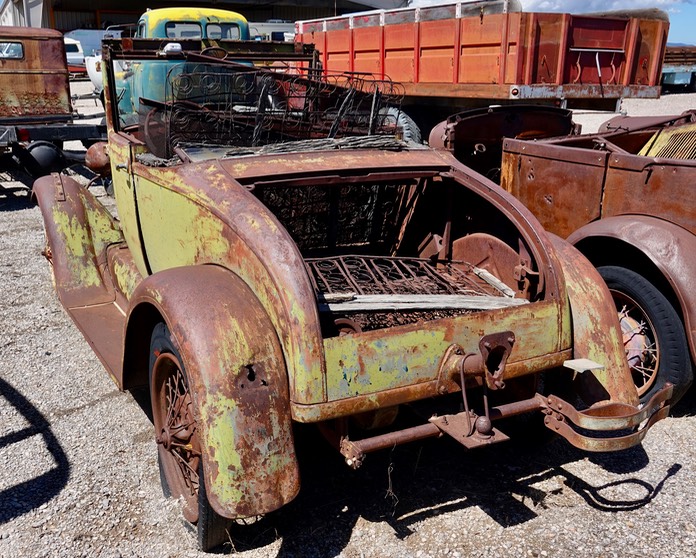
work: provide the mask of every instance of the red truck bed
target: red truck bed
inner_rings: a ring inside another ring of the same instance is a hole
[[[512,100],[559,100],[564,104],[587,106],[590,99],[595,108],[613,108],[621,97],[658,97],[662,62],[669,24],[664,13],[657,10],[589,15],[508,11],[504,2],[473,2],[428,7],[373,11],[332,18],[303,21],[296,23],[296,42],[315,43],[325,69],[332,71],[366,72],[403,83],[407,97],[433,97],[458,99],[457,107],[462,107],[461,99]]]

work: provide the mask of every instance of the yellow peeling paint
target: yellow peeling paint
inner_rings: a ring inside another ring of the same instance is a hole
[[[208,437],[207,444],[213,450],[208,452],[215,457],[215,461],[218,467],[219,474],[213,476],[213,485],[211,489],[222,502],[239,502],[243,495],[235,478],[243,472],[241,465],[240,456],[236,448],[235,442],[237,438],[235,427],[236,422],[235,417],[238,411],[235,400],[218,396],[210,397],[201,409],[203,422],[209,425],[208,432],[215,434]]]
[[[448,347],[453,343],[461,345],[466,352],[479,352],[478,346],[481,335],[509,330],[514,332],[517,340],[508,363],[525,360],[545,354],[551,354],[566,347],[559,347],[559,306],[552,302],[525,305],[512,309],[474,314],[430,322],[424,329],[414,329],[408,326],[359,334],[348,335],[326,339],[324,343],[327,369],[327,384],[328,400],[333,401],[436,380],[440,362]]]
[[[138,196],[144,203],[140,203],[140,217],[143,235],[150,265],[153,272],[177,266],[192,265],[198,262],[200,254],[204,254],[208,261],[223,261],[230,247],[223,233],[225,225],[221,220],[185,196],[160,186],[142,177],[136,177]]]
[[[116,285],[118,285],[118,289],[124,294],[127,299],[130,299],[135,289],[143,279],[142,275],[138,272],[136,268],[132,267],[121,261],[116,259],[113,262],[111,269]]]
[[[72,284],[87,287],[101,285],[102,279],[92,257],[92,244],[88,230],[83,226],[75,216],[70,216],[57,205],[53,210],[53,220],[58,231],[63,235],[67,250],[67,262]]]

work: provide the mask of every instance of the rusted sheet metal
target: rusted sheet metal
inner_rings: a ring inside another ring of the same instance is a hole
[[[105,256],[104,251],[109,244],[121,242],[123,238],[114,220],[92,194],[74,180],[66,176],[54,174],[37,180],[33,190],[45,219],[48,249],[47,256],[52,264],[60,299],[66,307],[86,306],[114,301],[114,291],[104,279]]]
[[[273,511],[293,499],[299,490],[299,477],[294,448],[290,417],[287,372],[275,327],[252,291],[229,271],[217,266],[197,266],[192,268],[181,267],[162,271],[143,281],[136,290],[131,301],[131,313],[142,303],[156,307],[164,318],[178,344],[185,367],[194,372],[189,379],[200,434],[208,499],[215,511],[226,517],[248,517]]]
[[[614,153],[609,156],[606,172],[602,208],[602,217],[630,214],[640,215],[657,214],[663,219],[681,226],[692,234],[696,234],[696,211],[694,211],[693,180],[696,175],[696,160],[687,160],[644,157]],[[641,190],[639,194],[634,189],[639,183]]]
[[[389,388],[405,387],[414,383],[429,382],[438,379],[439,365],[448,347],[453,343],[458,343],[468,352],[478,352],[479,339],[484,332],[512,330],[518,338],[526,340],[515,347],[506,367],[505,378],[511,378],[532,372],[531,364],[535,355],[555,353],[565,348],[559,345],[558,331],[549,331],[548,324],[560,322],[558,305],[554,302],[541,302],[509,309],[449,318],[430,323],[420,323],[393,328],[391,334],[385,335],[384,330],[364,332],[359,336],[342,336],[325,339],[324,343],[327,367],[329,401],[376,393]]]
[[[600,151],[590,152],[584,149],[564,147],[521,140],[505,139],[503,143],[503,157],[501,167],[501,186],[518,198],[524,200],[526,205],[539,220],[544,227],[565,238],[580,227],[600,217],[603,181],[608,154]],[[558,156],[562,154],[565,163],[558,165]]]
[[[403,83],[404,91],[407,96],[420,97],[437,97],[483,99],[497,99],[516,100],[529,102],[535,99],[584,99],[593,100],[631,98],[659,98],[661,90],[659,86],[633,86],[588,84],[580,85],[565,85],[483,84],[459,85],[447,83]]]
[[[570,110],[551,107],[520,105],[509,105],[469,110],[452,115],[433,129],[429,137],[429,145],[436,149],[446,149],[467,166],[494,180],[499,179],[503,142],[504,138],[518,138],[527,140],[574,134],[575,128]]]
[[[294,174],[313,172],[320,173],[324,171],[343,169],[346,174],[351,168],[374,169],[374,172],[391,173],[401,170],[407,172],[411,169],[438,171],[448,170],[453,161],[450,157],[444,157],[439,153],[426,149],[416,149],[405,152],[380,150],[367,152],[359,150],[341,151],[299,152],[290,157],[283,155],[250,158],[246,157],[232,158],[220,161],[220,165],[228,174],[243,185],[259,179],[270,181],[275,178],[290,177]]]
[[[445,393],[451,393],[459,391],[459,383],[445,384],[443,392],[443,381],[438,380],[419,383],[399,388],[385,390],[375,393],[360,395],[316,405],[304,405],[292,404],[292,411],[293,419],[299,422],[317,422],[332,418],[350,416],[356,413],[370,411],[407,402],[429,398],[436,397]],[[523,363],[523,367],[530,371],[537,370],[548,370],[559,367],[572,356],[572,351],[568,349],[561,352],[538,356]],[[513,366],[510,370],[519,370],[519,367]],[[510,372],[510,378],[514,372]]]
[[[696,261],[693,256],[696,252],[696,238],[694,234],[675,224],[653,217],[637,215],[611,217],[592,223],[571,234],[567,241],[581,246],[584,240],[595,238],[613,238],[637,248],[646,255],[661,272],[673,288],[679,301],[692,357],[696,359]]]
[[[251,286],[278,331],[286,354],[293,400],[303,403],[315,403],[325,400],[325,376],[321,355],[322,345],[315,300],[302,259],[295,244],[277,219],[250,193],[228,176],[218,164],[188,165],[170,169],[152,169],[136,163],[136,186],[140,202],[139,217],[141,227],[131,226],[131,231],[140,232],[147,252],[150,272],[156,272],[176,266],[184,266],[202,263],[216,263],[235,270],[247,285]],[[133,198],[118,198],[120,215],[134,215]],[[168,207],[167,218],[158,209],[161,203]],[[176,251],[167,249],[173,244],[179,247]]]
[[[39,179],[35,182],[33,190],[44,217],[47,245],[44,253],[52,267],[57,293],[68,313],[88,340],[113,379],[120,386],[122,343],[125,320],[123,312],[115,306],[116,294],[106,269],[106,249],[110,244],[122,242],[123,238],[112,217],[91,193],[71,178],[56,174]]]
[[[604,366],[603,369],[586,371],[576,378],[576,385],[581,396],[586,403],[591,404],[607,400],[634,406],[638,404],[638,397],[627,362],[617,314],[609,291],[596,270],[577,249],[557,237],[553,237],[552,241],[560,257],[566,282],[573,319],[573,349],[575,358],[587,358]],[[587,308],[592,308],[593,312],[587,312]]]
[[[69,80],[62,35],[56,31],[45,29],[28,31],[24,28],[10,27],[2,27],[0,34],[0,42],[7,51],[0,58],[0,123],[35,122],[50,120],[70,120],[72,116],[72,107],[70,99]]]

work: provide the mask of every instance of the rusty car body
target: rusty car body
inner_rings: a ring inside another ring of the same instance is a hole
[[[629,362],[641,397],[646,400],[667,382],[674,384],[675,401],[687,390],[693,379],[693,363],[696,359],[696,223],[693,183],[696,179],[696,112],[689,111],[681,115],[658,117],[617,117],[603,124],[599,133],[527,141],[523,138],[507,137],[502,146],[501,185],[526,205],[537,217],[546,229],[568,240],[596,265],[608,284],[620,315]]]
[[[68,69],[62,33],[54,30],[23,27],[0,26],[0,165],[4,169],[21,169],[36,177],[63,166],[65,162],[59,144],[65,140],[98,140],[105,138],[105,127],[97,125],[73,124],[74,117],[70,94]]]
[[[68,177],[55,174],[37,181],[35,191],[46,225],[47,249],[59,298],[120,389],[149,388],[163,484],[174,496],[183,496],[185,517],[198,525],[199,546],[207,550],[224,540],[226,520],[271,512],[295,498],[300,486],[293,436],[293,423],[316,423],[352,467],[359,467],[368,452],[446,433],[470,449],[506,440],[499,419],[535,412],[545,426],[577,446],[594,452],[621,449],[640,443],[652,424],[669,413],[670,385],[641,407],[624,355],[620,328],[608,292],[589,262],[565,241],[546,235],[536,219],[512,196],[442,152],[375,131],[387,127],[379,117],[382,81],[369,84],[370,96],[346,85],[354,78],[319,83],[287,66],[261,69],[224,60],[231,43],[147,41],[105,41],[106,101],[109,144],[92,153],[112,170],[118,221],[90,192]],[[124,63],[165,58],[170,68],[165,99],[140,99],[144,111],[136,125],[123,122],[115,76]],[[351,135],[349,122],[366,128],[366,136]],[[332,94],[316,96],[323,87]]]

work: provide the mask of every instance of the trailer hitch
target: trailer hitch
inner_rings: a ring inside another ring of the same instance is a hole
[[[498,390],[506,387],[503,378],[506,364],[515,341],[515,335],[511,330],[482,336],[479,342],[479,353],[465,353],[459,345],[452,345],[445,354],[441,366],[441,378],[443,373],[448,378],[458,374],[464,409],[462,413],[432,417],[430,422],[468,448],[505,441],[509,439],[504,433],[493,427],[488,398],[488,390]],[[467,377],[482,377],[483,397],[483,414],[479,415],[470,408],[467,393],[466,383]]]

